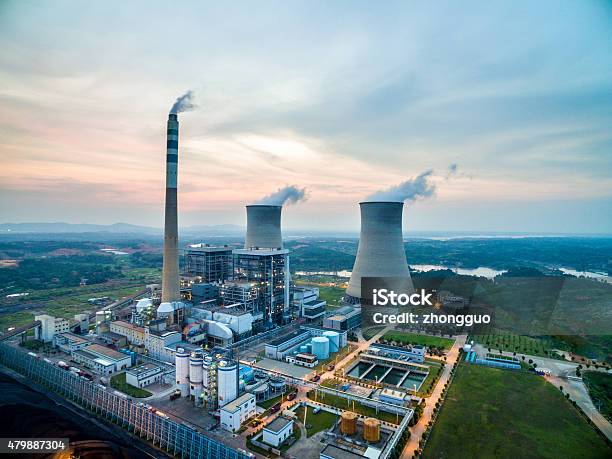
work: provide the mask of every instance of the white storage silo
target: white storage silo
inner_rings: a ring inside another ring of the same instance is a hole
[[[312,352],[319,360],[323,360],[329,358],[329,354],[330,342],[327,337],[320,336],[318,337],[314,337],[311,342],[312,344]]]
[[[203,357],[202,352],[196,351],[191,354],[189,361],[189,369],[190,391],[191,396],[198,400],[202,392],[203,374]]]
[[[237,366],[235,363],[224,361],[220,361],[217,370],[218,380],[218,397],[219,407],[222,407],[231,402],[237,398],[238,378]]]
[[[324,333],[323,331],[323,336],[328,338],[329,340],[329,348],[330,352],[334,353],[339,351],[340,347],[340,338],[339,333],[338,333],[334,331],[325,331]]]
[[[175,361],[176,381],[178,388],[181,392],[181,396],[189,396],[189,353],[182,348],[178,348],[175,357]]]

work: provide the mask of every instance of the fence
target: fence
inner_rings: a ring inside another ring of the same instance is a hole
[[[0,363],[16,371],[37,383],[92,412],[104,420],[117,424],[135,435],[148,441],[162,450],[181,458],[198,459],[210,458],[223,459],[250,459],[253,455],[235,450],[198,432],[191,428],[151,411],[144,405],[118,395],[78,376],[29,355],[4,343],[0,343]]]

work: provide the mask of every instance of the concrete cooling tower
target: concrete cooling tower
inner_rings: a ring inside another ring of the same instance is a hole
[[[353,303],[362,303],[361,281],[363,277],[403,278],[402,289],[406,292],[412,292],[414,288],[412,283],[404,249],[402,230],[402,218],[403,202],[360,202],[361,220],[360,238],[356,258],[347,290],[348,300]]]
[[[247,213],[247,229],[244,249],[264,248],[271,249],[282,249],[281,220],[281,216],[282,206],[274,205],[246,205]]]

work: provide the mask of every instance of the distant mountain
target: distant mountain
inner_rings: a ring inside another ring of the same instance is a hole
[[[159,233],[161,230],[155,228],[124,223],[117,223],[109,225],[85,224],[75,224],[62,222],[40,223],[32,222],[34,223],[10,223],[0,224],[0,233],[87,233],[91,232],[126,233],[144,233],[146,234]]]
[[[45,233],[49,234],[66,233],[102,233],[125,234],[137,234],[158,235],[162,234],[162,229],[158,228],[124,223],[116,223],[108,225],[86,224],[77,224],[61,222],[43,223],[34,223],[8,223],[0,224],[0,234],[23,233]],[[226,235],[243,234],[245,230],[242,226],[227,224],[220,225],[199,225],[179,228],[181,233],[202,235]]]

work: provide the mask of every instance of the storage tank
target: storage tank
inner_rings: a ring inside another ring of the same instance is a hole
[[[196,351],[191,354],[189,361],[189,369],[190,391],[190,395],[197,400],[202,392],[203,386],[203,356],[202,352]]]
[[[282,378],[272,378],[269,383],[271,388],[273,392],[280,392],[284,390],[285,386],[285,380]]]
[[[234,363],[226,361],[220,361],[217,370],[218,380],[218,398],[219,406],[222,407],[236,399],[238,395],[237,393],[238,387],[238,378],[237,365]]]
[[[329,358],[330,340],[326,337],[320,336],[322,337],[314,337],[312,340],[312,352],[319,360],[323,360]]]
[[[360,202],[361,222],[360,238],[356,258],[346,293],[350,302],[355,303],[371,302],[370,298],[364,298],[366,291],[362,296],[361,285],[361,279],[364,277],[401,278],[401,285],[394,286],[394,290],[411,293],[415,290],[411,279],[405,252],[402,231],[402,220],[403,202],[379,201]]]
[[[324,331],[323,336],[328,338],[330,343],[329,345],[330,351],[330,352],[335,353],[333,352],[338,352],[340,348],[340,336],[338,332],[332,331]]]
[[[380,441],[380,420],[373,418],[367,418],[364,422],[363,436],[364,440],[371,442],[376,442]]]
[[[175,361],[176,381],[178,388],[181,392],[181,396],[189,396],[189,353],[182,348],[178,348],[175,357]]]
[[[311,342],[310,342],[306,344],[307,349],[307,353],[312,353],[312,346]]]
[[[264,383],[254,389],[252,393],[255,395],[257,400],[259,401],[264,400],[268,397],[269,387],[268,383]]]
[[[341,420],[340,429],[343,434],[348,435],[354,435],[357,431],[357,419],[358,417],[356,413],[348,411],[344,411],[341,416]]]

